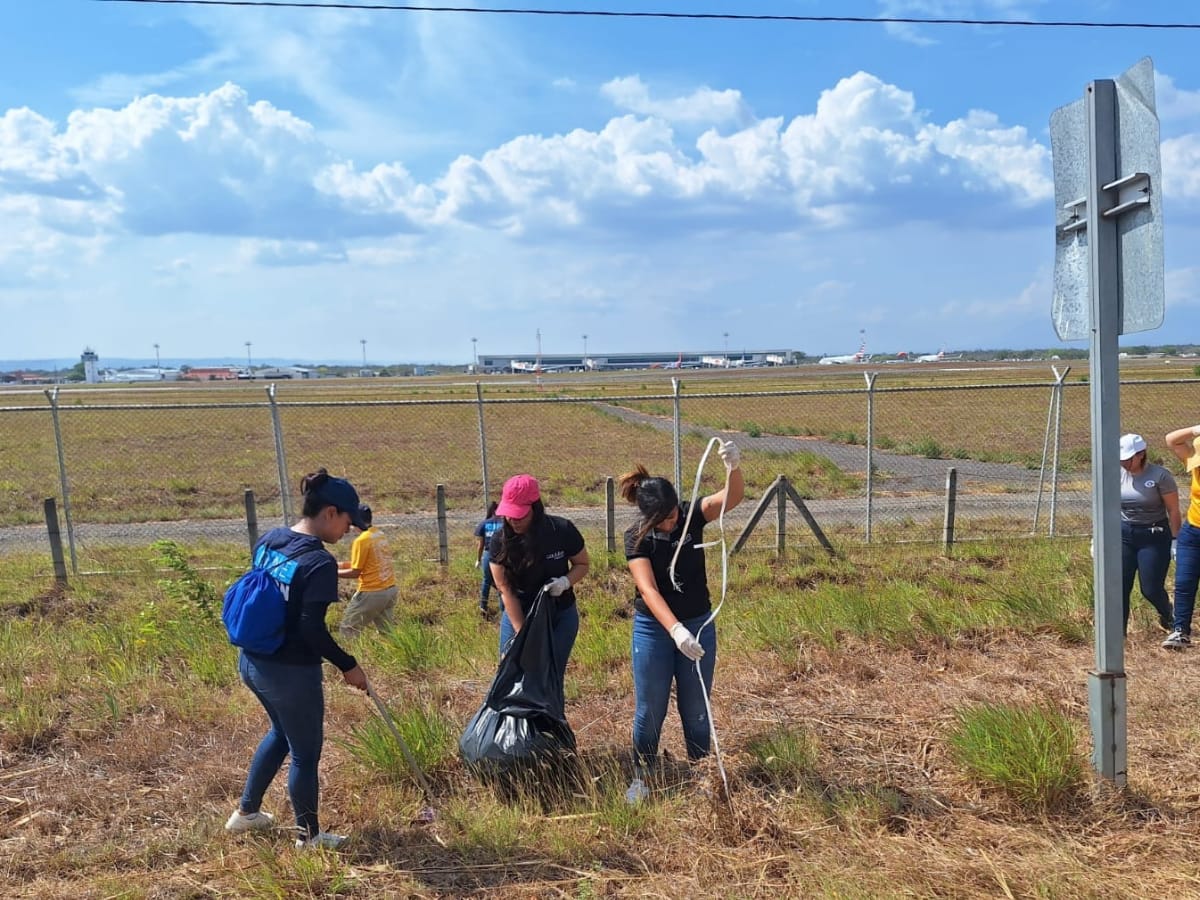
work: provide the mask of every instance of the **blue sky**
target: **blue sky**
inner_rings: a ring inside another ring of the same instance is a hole
[[[369,361],[466,362],[472,353],[534,352],[538,330],[546,353],[594,352],[721,349],[792,348],[815,354],[853,352],[864,329],[870,351],[890,352],[1057,345],[1050,320],[1054,215],[1048,120],[1054,108],[1078,99],[1091,79],[1113,77],[1145,55],[1154,58],[1162,133],[1168,305],[1164,327],[1129,338],[1136,343],[1200,342],[1200,267],[1195,252],[1200,195],[1200,32],[1186,31],[769,23],[196,7],[59,0],[6,6],[0,50],[0,359],[71,358],[87,344],[105,357],[184,358],[239,356],[250,339],[256,356],[311,361],[360,359],[364,338]],[[1159,22],[1191,17],[1184,3],[1047,0],[666,0],[655,4],[546,1],[542,8]]]

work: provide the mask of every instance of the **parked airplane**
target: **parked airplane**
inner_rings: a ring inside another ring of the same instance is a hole
[[[871,356],[866,351],[866,343],[864,339],[857,353],[848,355],[830,356],[822,357],[817,362],[822,365],[833,365],[863,363],[870,361]]]
[[[650,366],[651,369],[679,369],[683,368],[682,355],[681,351],[676,361],[665,363],[652,363]]]
[[[945,360],[945,353],[943,348],[935,354],[928,354],[920,355],[915,358],[915,361],[920,363],[929,362],[939,362]]]

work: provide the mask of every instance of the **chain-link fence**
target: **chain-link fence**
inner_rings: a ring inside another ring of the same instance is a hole
[[[932,541],[1084,533],[1090,528],[1090,441],[1086,381],[915,386],[890,376],[870,375],[862,387],[779,390],[691,390],[682,378],[640,385],[574,382],[553,392],[511,382],[414,388],[290,383],[269,389],[146,391],[138,403],[95,402],[106,395],[82,389],[21,395],[22,405],[0,408],[0,544],[6,552],[48,553],[42,500],[55,497],[74,572],[114,568],[123,548],[144,548],[160,537],[185,543],[250,541],[247,491],[259,532],[298,516],[300,476],[321,466],[352,481],[389,534],[398,559],[474,558],[473,528],[507,476],[525,470],[539,477],[548,510],[569,516],[602,543],[612,529],[617,550],[633,512],[617,498],[615,517],[607,513],[608,482],[639,464],[676,481],[682,497],[691,496],[698,463],[711,436],[733,438],[741,446],[747,499],[726,521],[739,533],[782,474],[835,545],[850,541]],[[1123,384],[1124,427],[1154,438],[1179,425],[1172,410],[1186,408],[1196,382],[1175,380]],[[744,543],[747,549],[777,548],[776,514],[770,514]],[[789,500],[789,545],[815,545],[814,536]],[[718,488],[725,473],[715,457],[703,473],[701,493]]]

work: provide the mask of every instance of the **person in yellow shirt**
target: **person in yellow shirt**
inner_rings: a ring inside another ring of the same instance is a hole
[[[386,536],[374,526],[371,508],[363,504],[359,510],[361,520],[366,527],[352,543],[350,563],[339,563],[338,578],[357,578],[356,590],[343,615],[339,630],[342,637],[355,638],[365,626],[373,624],[380,630],[390,628],[393,622],[393,609],[398,596],[390,549]]]
[[[1166,435],[1166,444],[1185,466],[1190,478],[1189,503],[1186,515],[1177,535],[1173,555],[1175,559],[1174,606],[1173,630],[1162,643],[1163,649],[1182,650],[1191,646],[1191,629],[1196,595],[1200,578],[1200,424],[1174,430]]]

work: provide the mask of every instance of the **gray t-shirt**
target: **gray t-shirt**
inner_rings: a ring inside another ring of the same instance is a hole
[[[1135,475],[1122,468],[1121,473],[1121,517],[1123,522],[1139,525],[1155,525],[1168,519],[1166,508],[1162,498],[1164,494],[1177,494],[1178,488],[1174,476],[1165,468],[1157,464],[1147,463],[1143,470]]]

